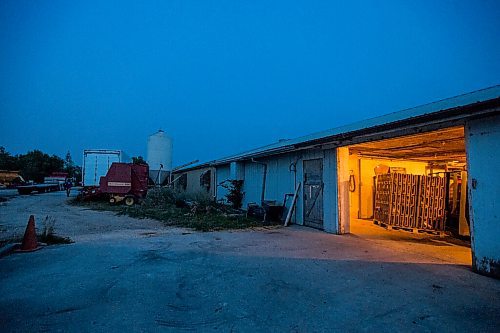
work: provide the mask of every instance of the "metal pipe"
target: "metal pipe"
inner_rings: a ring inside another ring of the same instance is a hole
[[[300,156],[296,158],[296,160],[289,165],[289,171],[294,173],[294,192],[297,188],[297,165],[298,161],[302,158],[301,154]],[[296,214],[297,213],[297,209],[296,208],[293,212],[293,219],[296,223],[297,219]]]
[[[181,174],[181,175],[173,179],[169,184],[169,186],[173,186],[174,183],[181,178],[184,174]]]
[[[213,178],[214,182],[214,199],[216,203],[217,201],[218,190],[217,175],[217,171],[216,167],[212,167],[213,172],[214,176]]]
[[[161,186],[160,182],[161,176],[161,172],[163,168],[163,164],[160,163],[160,168],[158,172],[156,186]],[[170,181],[171,183],[172,179],[170,176]]]
[[[264,167],[263,174],[263,180],[261,198],[261,205],[263,204],[265,197],[266,180],[267,176],[267,164],[262,162],[257,161],[253,158],[252,157],[251,162],[262,165]]]
[[[362,173],[361,175],[362,169],[362,165],[361,158],[358,158],[358,201],[358,219],[361,219],[362,195],[361,196],[362,186]]]
[[[296,165],[298,161],[298,158],[296,161],[291,163],[289,166],[289,171],[294,173],[294,190],[296,187],[296,176],[297,170]]]

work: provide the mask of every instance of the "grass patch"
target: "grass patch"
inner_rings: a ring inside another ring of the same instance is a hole
[[[68,237],[64,237],[53,234],[51,235],[37,235],[38,241],[42,243],[46,243],[47,245],[66,244],[70,244],[75,242]]]
[[[120,215],[125,215],[139,219],[148,218],[160,221],[167,226],[175,226],[189,228],[199,231],[214,231],[232,229],[242,229],[263,226],[263,222],[253,218],[247,217],[241,211],[232,209],[228,206],[215,203],[206,193],[200,193],[192,195],[176,192],[170,189],[163,188],[150,190],[147,196],[141,204],[130,207],[123,205],[111,205],[107,202],[97,201],[96,202],[79,200],[78,198],[68,201],[69,204],[76,205],[99,211],[113,211]]]

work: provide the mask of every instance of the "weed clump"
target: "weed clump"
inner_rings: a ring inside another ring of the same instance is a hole
[[[56,219],[51,216],[46,216],[41,223],[42,227],[42,231],[37,233],[37,241],[49,245],[63,244],[67,244],[74,243],[73,240],[68,237],[63,237],[55,234],[55,229]],[[24,237],[20,235],[14,235],[12,238],[5,239],[0,240],[0,247],[4,246],[8,244],[17,243],[22,243]]]
[[[46,216],[42,222],[43,228],[41,233],[37,235],[38,240],[43,243],[50,245],[55,244],[69,244],[74,242],[70,238],[66,237],[62,237],[55,234],[55,225],[56,221],[54,217],[50,216]]]
[[[230,229],[242,229],[252,227],[263,226],[262,222],[253,218],[249,218],[242,210],[233,208],[233,205],[227,205],[216,202],[207,192],[190,193],[181,192],[170,188],[158,188],[154,189],[150,189],[145,199],[140,204],[131,207],[123,206],[111,206],[107,203],[103,202],[89,202],[73,201],[69,204],[76,204],[86,206],[91,209],[116,211],[120,215],[126,215],[136,218],[148,218],[158,220],[169,226],[176,226],[190,228],[200,231],[212,231]]]

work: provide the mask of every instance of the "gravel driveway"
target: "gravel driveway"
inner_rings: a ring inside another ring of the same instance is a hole
[[[125,216],[118,216],[111,212],[98,212],[82,207],[68,205],[65,191],[40,194],[18,196],[12,191],[0,191],[0,196],[6,197],[8,201],[0,203],[0,240],[22,236],[30,215],[34,215],[36,224],[38,230],[43,227],[43,221],[47,215],[55,218],[55,233],[61,236],[68,237],[76,241],[94,237],[98,237],[110,232],[132,230],[157,231],[164,228],[160,222],[148,219],[136,219]]]

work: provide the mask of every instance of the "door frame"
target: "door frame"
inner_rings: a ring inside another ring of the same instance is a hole
[[[320,230],[324,230],[324,197],[323,193],[324,189],[324,157],[319,157],[317,158],[313,158],[307,159],[302,161],[302,168],[303,172],[302,179],[303,184],[302,189],[302,211],[303,225],[309,227],[315,228]],[[320,190],[322,205],[320,217],[320,222],[321,220],[320,226],[307,225],[306,222],[307,217],[306,216],[307,211],[306,206],[305,194],[306,188],[306,162],[315,161],[317,160],[320,161],[320,167],[321,185],[320,183],[321,188]]]

